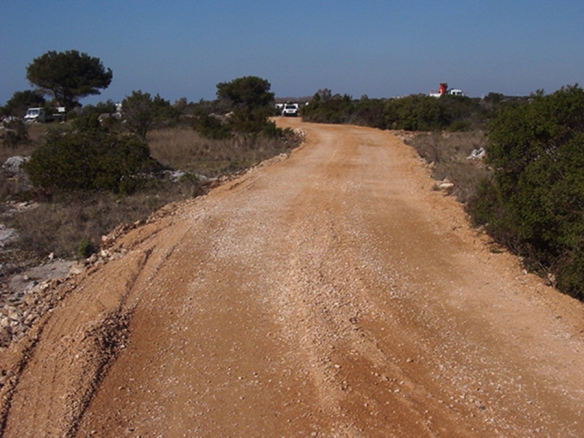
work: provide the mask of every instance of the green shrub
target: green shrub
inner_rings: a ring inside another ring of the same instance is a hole
[[[355,105],[355,109],[351,118],[351,123],[364,126],[368,126],[381,129],[385,129],[386,126],[384,112],[384,100],[378,99],[361,98],[361,100]]]
[[[317,123],[324,123],[341,124],[349,122],[355,109],[351,96],[347,95],[341,96],[337,94],[325,100],[317,92],[311,100],[309,104],[301,108],[300,114],[305,121]]]
[[[97,250],[90,238],[86,237],[84,237],[80,243],[78,248],[77,255],[79,259],[84,259],[89,257],[93,254],[97,252]]]
[[[262,132],[268,123],[268,120],[271,115],[271,110],[267,107],[255,107],[245,106],[233,110],[227,119],[230,129],[234,132],[242,134],[256,134]]]
[[[282,139],[285,141],[286,139],[293,138],[295,135],[291,128],[281,128],[277,127],[275,122],[269,121],[265,126],[262,131],[262,136],[269,139]]]
[[[443,103],[442,98],[437,98],[419,94],[397,99],[389,99],[385,104],[384,110],[386,126],[391,129],[395,129],[413,131],[426,131],[441,130],[447,128],[451,122],[451,117]]]
[[[482,186],[478,196],[469,206],[469,210],[477,223],[486,225],[487,229],[497,241],[507,244],[516,252],[524,257],[528,266],[543,274],[554,274],[560,290],[584,300],[584,285],[580,274],[584,258],[584,135],[584,90],[577,86],[570,86],[546,96],[541,91],[534,95],[530,103],[506,108],[492,123],[487,151],[488,163],[494,168],[494,177]]]
[[[485,129],[485,123],[489,116],[488,112],[482,104],[482,99],[472,98],[465,96],[445,95],[438,99],[445,110],[451,123],[447,130],[453,132],[466,131],[474,129]]]
[[[193,124],[193,128],[206,138],[216,140],[230,138],[232,135],[231,129],[218,117],[206,114],[202,114],[196,118]]]
[[[130,193],[138,189],[143,181],[145,172],[153,171],[159,167],[151,157],[149,147],[135,136],[123,135],[109,132],[101,128],[95,117],[77,119],[72,130],[63,134],[53,132],[48,135],[45,144],[37,148],[33,153],[25,168],[33,185],[46,189],[60,191],[91,190],[103,190],[118,193]]]

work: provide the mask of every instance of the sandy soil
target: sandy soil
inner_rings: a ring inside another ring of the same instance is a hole
[[[359,127],[304,124],[293,118],[278,123],[306,130],[307,142],[288,159],[256,170],[211,192],[208,196],[164,209],[153,221],[123,232],[108,244],[109,261],[59,286],[60,303],[36,324],[27,337],[1,354],[1,429],[4,437],[241,437],[532,437],[580,437],[584,435],[584,306],[524,272],[516,259],[502,251],[491,252],[487,239],[470,228],[459,204],[431,188],[433,183],[412,149],[388,132]]]

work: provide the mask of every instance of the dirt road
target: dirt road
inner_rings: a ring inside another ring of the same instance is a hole
[[[459,205],[432,188],[427,172],[412,150],[388,132],[366,128],[302,124],[298,119],[278,122],[306,130],[307,142],[288,159],[256,170],[204,197],[169,209],[158,218],[124,233],[107,249],[111,260],[60,286],[63,299],[19,344],[2,353],[2,428],[4,437],[94,436],[99,437],[479,437],[584,437],[584,307],[523,272],[513,256],[489,250],[486,239],[469,228]]]

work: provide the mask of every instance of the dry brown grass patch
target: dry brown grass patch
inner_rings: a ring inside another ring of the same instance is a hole
[[[254,137],[236,137],[228,139],[216,140],[203,137],[193,129],[187,128],[178,128],[176,129],[162,129],[151,132],[148,137],[152,156],[164,166],[211,177],[242,171],[272,157],[288,151],[299,144],[299,139],[268,138],[260,136]]]
[[[480,159],[468,159],[472,152],[485,147],[487,140],[485,134],[479,130],[472,132],[444,133],[427,133],[416,135],[405,140],[407,144],[413,146],[424,160],[431,166],[433,178],[439,181],[447,179],[456,184],[451,192],[461,202],[465,203],[475,194],[481,180],[488,176],[489,172]]]

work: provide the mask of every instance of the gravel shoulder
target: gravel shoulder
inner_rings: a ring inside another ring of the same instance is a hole
[[[2,435],[8,437],[69,436],[153,436],[524,437],[530,436],[579,437],[584,429],[584,305],[544,285],[540,279],[524,273],[516,259],[505,252],[491,252],[488,239],[470,228],[460,205],[432,188],[433,182],[412,149],[388,132],[355,126],[304,124],[298,119],[278,120],[279,124],[306,131],[306,143],[285,160],[256,169],[198,199],[165,208],[147,223],[120,229],[105,242],[104,261],[54,287],[55,307],[38,320],[22,339],[0,354]]]

